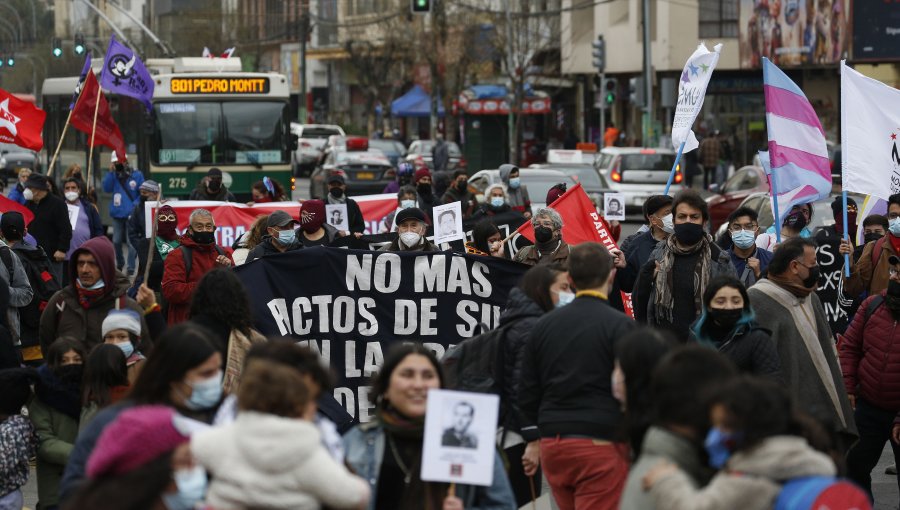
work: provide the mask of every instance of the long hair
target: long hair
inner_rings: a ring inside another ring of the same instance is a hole
[[[130,398],[139,404],[172,404],[170,397],[172,385],[183,380],[188,371],[200,365],[218,352],[214,346],[211,333],[205,327],[188,322],[167,329],[161,336],[151,356],[146,361],[132,389]]]
[[[63,355],[71,350],[76,352],[83,360],[86,359],[86,350],[84,344],[76,338],[67,336],[63,336],[54,341],[49,347],[45,356],[46,362],[50,369],[54,370],[60,367]]]
[[[550,288],[554,283],[559,274],[566,271],[561,266],[553,264],[548,265],[538,265],[534,266],[525,273],[522,278],[519,285],[520,289],[531,299],[545,312],[552,311],[555,307],[550,294]]]
[[[251,250],[261,243],[262,239],[266,232],[266,226],[269,214],[258,215],[250,227],[249,233],[245,242],[244,248]]]
[[[250,310],[249,297],[243,284],[231,269],[217,268],[206,273],[199,282],[195,290],[190,309],[190,318],[203,314],[232,329],[237,329],[246,335],[249,334],[252,324],[252,316]]]
[[[380,371],[373,377],[372,384],[372,391],[381,405],[382,398],[387,392],[390,386],[390,380],[394,371],[401,362],[407,357],[411,355],[420,355],[426,357],[434,369],[440,381],[440,388],[444,388],[445,380],[441,364],[437,359],[434,353],[423,345],[419,343],[411,343],[407,344],[401,344],[391,349],[388,354],[383,363]]]
[[[62,506],[63,510],[87,510],[101,508],[109,510],[153,510],[159,507],[160,497],[167,489],[172,480],[172,450],[156,459],[127,473],[117,476],[103,477],[87,481],[78,491],[69,503]]]
[[[496,225],[495,225],[489,220],[483,220],[475,225],[472,234],[474,247],[483,252],[490,254],[490,247],[487,241],[489,237],[500,232]]]
[[[104,407],[111,403],[111,388],[117,386],[125,386],[129,384],[126,358],[123,352],[119,347],[109,344],[99,344],[92,350],[85,363],[83,389],[83,404],[96,403],[99,408]]]
[[[700,342],[712,344],[707,329],[707,324],[711,302],[720,289],[727,287],[737,289],[743,298],[743,312],[741,317],[735,325],[735,329],[747,324],[753,323],[755,319],[755,314],[751,306],[748,294],[746,288],[742,282],[734,277],[726,275],[720,275],[710,280],[703,296],[702,311],[700,317],[692,328],[692,330]]]

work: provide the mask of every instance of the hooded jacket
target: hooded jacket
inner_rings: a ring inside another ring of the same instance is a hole
[[[261,257],[298,250],[304,247],[299,243],[295,236],[294,240],[283,252],[277,249],[273,244],[273,238],[269,235],[265,235],[259,244],[250,251],[244,263],[248,263]]]
[[[109,171],[104,177],[102,184],[104,192],[113,194],[113,198],[110,204],[110,216],[117,219],[124,219],[128,218],[134,208],[135,203],[140,200],[140,195],[139,188],[144,181],[144,175],[138,170],[133,169],[127,174],[122,174],[121,176],[114,171]]]
[[[191,449],[194,456],[212,475],[206,501],[212,508],[229,509],[259,508],[280,509],[318,509],[322,506],[333,508],[359,508],[369,501],[370,491],[367,482],[352,474],[342,465],[335,461],[321,443],[319,430],[312,422],[255,412],[244,411],[229,425],[196,433],[191,440]]]
[[[197,244],[190,235],[184,235],[179,238],[181,245],[167,256],[164,263],[164,273],[162,283],[162,292],[168,303],[168,324],[173,325],[186,321],[189,317],[190,306],[193,295],[199,281],[208,272],[216,266],[216,259],[219,255],[214,244],[206,245]],[[186,250],[192,250],[192,265],[190,274],[186,274],[184,254]],[[231,258],[232,249],[220,247],[227,257]]]
[[[506,186],[507,190],[508,202],[512,209],[521,213],[531,213],[531,203],[527,188],[523,183],[517,188],[512,188],[509,184],[511,171],[515,168],[513,165],[501,165],[499,172],[501,180]]]
[[[725,469],[719,472],[706,487],[697,490],[682,471],[678,471],[658,481],[651,490],[656,510],[707,510],[730,508],[740,508],[744,510],[767,510],[772,508],[785,482],[799,478],[815,476],[835,476],[836,468],[830,457],[811,448],[804,438],[793,436],[772,436],[751,449],[735,453],[728,462]]]
[[[52,296],[41,316],[40,325],[40,341],[42,349],[45,353],[52,342],[60,336],[71,336],[84,342],[88,351],[102,341],[102,323],[111,309],[130,309],[141,315],[141,335],[142,345],[134,347],[147,353],[152,339],[141,307],[137,302],[126,295],[130,283],[129,279],[115,268],[115,257],[113,243],[103,235],[89,240],[73,253],[71,260],[76,261],[81,253],[90,253],[98,263],[105,286],[105,294],[94,302],[90,308],[84,309],[79,302],[76,287],[78,275],[77,264],[71,263],[69,269],[71,283]]]
[[[202,178],[191,193],[189,197],[190,200],[200,200],[226,202],[237,202],[236,198],[223,183],[215,194],[210,194]]]

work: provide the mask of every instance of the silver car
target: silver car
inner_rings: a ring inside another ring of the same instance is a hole
[[[293,157],[292,166],[294,176],[302,176],[309,175],[322,158],[322,152],[325,145],[330,136],[334,135],[345,136],[342,127],[335,125],[305,124],[291,123],[291,133],[298,136],[298,145]]]
[[[658,148],[633,148],[607,147],[602,150],[596,162],[597,169],[605,178],[612,191],[625,194],[627,210],[639,210],[649,196],[663,194],[675,157],[675,153],[672,149]],[[683,175],[680,163],[668,194],[672,195],[683,189]]]

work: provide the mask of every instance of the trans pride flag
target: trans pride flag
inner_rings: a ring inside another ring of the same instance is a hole
[[[767,169],[775,207],[776,231],[780,230],[784,217],[794,205],[809,203],[829,196],[832,186],[831,172],[824,131],[813,108],[800,88],[784,73],[767,58],[763,58],[764,88],[768,137],[768,153],[771,169]]]

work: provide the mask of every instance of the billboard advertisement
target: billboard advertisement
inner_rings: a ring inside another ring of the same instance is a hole
[[[740,19],[739,23],[741,67],[746,69],[761,68],[762,57],[766,57],[780,67],[835,64],[847,55],[849,44],[848,20],[849,0],[740,0]]]
[[[856,1],[853,8],[853,60],[861,61],[872,60],[900,60],[900,2],[893,0],[888,1]]]

